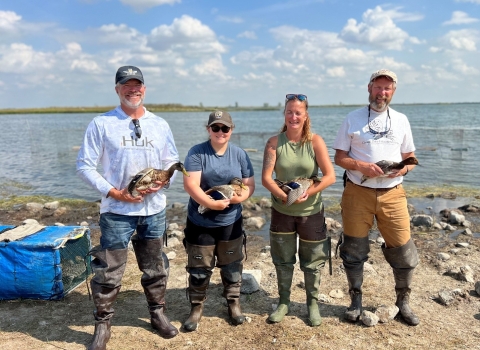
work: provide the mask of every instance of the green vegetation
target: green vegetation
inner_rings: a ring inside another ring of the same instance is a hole
[[[146,104],[145,107],[152,112],[209,112],[213,110],[242,111],[259,111],[278,110],[283,108],[283,104],[279,102],[277,106],[271,106],[267,103],[264,103],[263,106],[248,106],[240,107],[236,101],[234,106],[205,106],[201,103],[197,106],[187,106],[180,104],[168,103],[170,104]],[[0,115],[5,114],[44,114],[67,113],[103,113],[117,107],[115,106],[95,106],[91,107],[56,107],[34,108],[16,108],[0,109]],[[322,108],[345,107],[358,107],[364,104],[348,104],[338,103],[340,104],[318,105],[310,105],[310,108]],[[476,104],[479,102],[461,102],[457,103],[409,103],[393,104],[396,105],[439,105],[462,104]]]
[[[476,204],[480,205],[480,188],[446,185],[429,185],[420,187],[412,186],[406,186],[407,198],[431,198],[436,197],[451,198],[472,198],[472,204]],[[71,208],[77,208],[88,207],[92,205],[96,205],[98,203],[79,199],[60,198],[42,195],[26,196],[22,196],[8,195],[0,189],[0,210],[5,210],[12,209],[16,207],[30,202],[45,203],[55,201],[59,201],[61,206],[67,206]],[[325,203],[325,211],[328,213],[339,213],[341,209],[340,206],[341,197],[325,197],[324,195],[323,199]],[[255,196],[249,200],[257,204],[261,199],[261,197]]]
[[[448,185],[444,184],[445,185],[428,185],[419,187],[415,186],[406,186],[407,197],[411,198],[428,197],[445,197],[453,194],[457,197],[462,197],[480,199],[480,190],[479,188],[459,186]]]
[[[69,199],[52,197],[48,196],[38,195],[32,196],[10,196],[1,200],[0,201],[0,210],[8,210],[13,209],[19,206],[24,205],[31,202],[40,203],[42,204],[55,201],[59,201],[61,207],[62,206],[73,208],[81,208],[88,207],[93,205],[97,205],[96,203],[78,199]]]
[[[271,107],[267,105],[262,107],[257,107],[217,106],[205,107],[201,104],[198,106],[185,106],[181,104],[146,104],[145,107],[152,112],[210,112],[213,110],[219,109],[232,111],[233,110],[238,111],[261,110],[278,110],[280,107]],[[0,114],[44,114],[67,113],[103,113],[113,109],[117,106],[95,106],[93,107],[55,107],[37,108],[5,109],[0,109]]]

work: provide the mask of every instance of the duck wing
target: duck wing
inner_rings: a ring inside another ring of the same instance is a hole
[[[378,176],[381,177],[386,177],[391,174],[395,170],[399,170],[403,168],[404,166],[409,165],[419,165],[418,161],[416,157],[409,157],[399,162],[397,162],[385,160],[380,161],[376,163],[382,170],[384,174]],[[370,177],[363,175],[361,180],[361,184],[362,183],[369,179]]]
[[[152,179],[154,178],[154,173],[157,169],[149,168],[145,168],[139,172],[135,175],[133,177],[130,181],[127,187],[128,192],[133,196],[138,196],[139,194],[138,190],[145,190],[155,185]]]
[[[310,178],[299,178],[289,183],[295,183],[295,188],[292,189],[287,195],[287,199],[286,206],[290,206],[292,204],[305,193],[306,190],[313,184],[314,180]]]
[[[300,183],[293,181],[284,181],[286,182],[276,179],[274,179],[275,182],[283,192],[287,194],[291,191],[299,188],[301,185]]]
[[[209,195],[212,200],[217,200],[230,199],[233,195],[234,189],[232,185],[228,184],[229,185],[223,185],[215,186],[205,191],[205,194]],[[211,210],[211,209],[202,205],[199,205],[198,210],[199,213],[202,214]]]

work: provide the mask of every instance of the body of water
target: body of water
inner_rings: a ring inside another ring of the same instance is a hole
[[[26,195],[34,194],[97,201],[101,196],[80,180],[75,173],[76,158],[86,127],[95,115],[91,114],[21,114],[0,116],[3,127],[3,141],[0,147],[0,198],[11,194]],[[476,177],[479,172],[480,144],[478,135],[480,130],[480,104],[449,104],[445,105],[391,105],[394,109],[407,115],[410,121],[417,151],[416,155],[421,165],[403,179],[406,185],[460,185],[480,188],[480,182]],[[269,137],[277,133],[283,123],[283,115],[280,109],[276,111],[230,111],[236,126],[230,141],[247,150],[254,166],[256,183],[255,196],[270,195],[261,185],[261,171],[264,145]],[[180,113],[158,113],[170,124],[182,163],[190,147],[207,139],[205,128],[209,112],[184,112]],[[334,151],[332,147],[337,131],[348,112],[358,107],[310,107],[313,130],[324,138],[333,162]],[[186,203],[188,199],[181,182],[177,180],[167,192],[169,203],[178,201]],[[340,197],[342,190],[342,169],[335,166],[338,182],[323,192],[325,197]]]

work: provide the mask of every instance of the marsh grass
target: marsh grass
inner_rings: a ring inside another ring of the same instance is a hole
[[[98,205],[94,202],[91,202],[79,199],[69,199],[38,195],[32,196],[10,196],[0,199],[0,209],[5,210],[13,209],[26,204],[33,202],[45,204],[46,203],[55,201],[59,201],[60,206],[65,206],[74,209],[83,208]]]

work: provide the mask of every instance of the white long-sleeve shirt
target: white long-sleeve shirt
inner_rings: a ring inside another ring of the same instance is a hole
[[[146,216],[155,214],[166,208],[166,197],[163,189],[155,193],[146,195],[144,201],[140,203],[122,202],[106,196],[113,187],[120,190],[126,187],[135,174],[144,169],[150,167],[157,169],[166,169],[174,163],[179,161],[179,157],[169,125],[164,119],[144,109],[145,113],[139,120],[142,131],[141,137],[137,139],[131,118],[119,107],[95,118],[88,125],[80,151],[77,158],[77,174],[86,182],[102,194],[100,213],[109,212],[122,215],[132,215]],[[97,169],[101,164],[102,174]],[[169,181],[173,183],[173,178]]]

